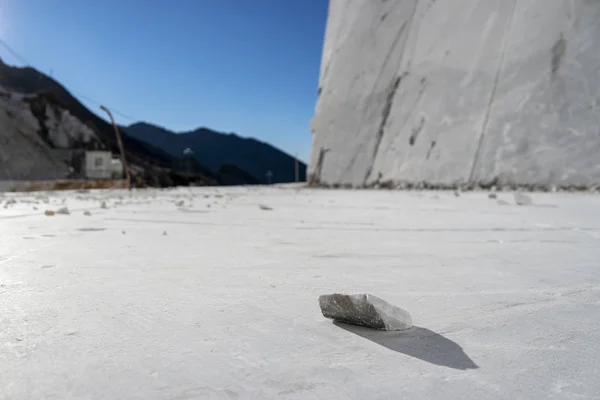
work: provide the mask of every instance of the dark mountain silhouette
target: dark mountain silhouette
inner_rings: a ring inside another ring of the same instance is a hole
[[[186,148],[191,149],[196,160],[213,171],[218,171],[221,165],[234,166],[246,172],[259,182],[267,183],[268,179],[266,175],[271,170],[273,183],[295,182],[295,158],[268,144],[251,138],[243,138],[233,133],[227,134],[218,132],[205,128],[200,128],[191,132],[175,133],[157,126],[142,122],[134,124],[124,128],[130,136],[164,150],[174,156],[182,155]],[[306,175],[306,165],[299,161],[299,181],[305,181]]]
[[[144,172],[142,177],[149,185],[160,186],[183,185],[191,182],[207,185],[254,184],[266,182],[265,173],[270,169],[273,174],[273,182],[294,182],[294,158],[265,143],[231,134],[223,134],[203,128],[186,134],[175,134],[167,130],[144,123],[137,123],[127,127],[120,127],[127,156],[129,162],[142,168]],[[27,94],[42,94],[46,100],[65,109],[95,131],[104,144],[114,152],[119,153],[112,125],[90,111],[63,87],[60,83],[31,67],[20,68],[5,65],[0,58],[0,86],[9,91]],[[300,162],[300,179],[305,180],[306,166]],[[193,159],[184,155],[183,150],[188,147],[194,151]]]

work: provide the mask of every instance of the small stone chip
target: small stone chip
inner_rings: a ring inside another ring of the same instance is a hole
[[[321,295],[318,300],[323,316],[341,322],[369,327],[374,329],[391,331],[404,330],[412,327],[412,318],[408,312],[398,307],[394,306],[375,296],[368,294],[351,294],[333,294]]]
[[[522,206],[526,206],[530,205],[534,202],[533,201],[531,197],[523,193],[519,192],[515,192],[514,195],[514,199],[516,204]]]
[[[62,207],[56,211],[57,214],[68,215],[71,213],[67,207]]]

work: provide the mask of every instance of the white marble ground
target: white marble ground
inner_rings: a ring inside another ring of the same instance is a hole
[[[0,206],[0,399],[104,399],[305,398],[373,399],[596,398],[600,388],[600,197],[587,194],[533,194],[531,206],[516,206],[511,193],[499,193],[500,204],[485,193],[468,193],[457,197],[451,192],[334,191],[275,188],[193,189],[36,194],[4,194]],[[410,311],[415,327],[409,332],[381,333],[335,324],[321,316],[316,297],[330,292],[367,292]],[[43,211],[69,207],[70,215],[45,216]]]

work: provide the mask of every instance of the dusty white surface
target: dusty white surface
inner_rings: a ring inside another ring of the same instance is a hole
[[[485,194],[421,193],[238,188],[155,191],[71,193],[3,195],[0,211],[0,399],[82,399],[311,398],[372,399],[596,398],[600,388],[600,283],[600,198],[592,195],[532,194],[532,206],[516,206],[511,193],[499,193],[500,204]],[[333,323],[321,316],[317,300],[319,294],[337,292],[370,292],[411,312],[415,328],[409,332],[378,334]],[[68,206],[71,215],[43,216],[44,211]]]
[[[320,95],[311,127],[314,133],[309,173],[315,175],[321,182],[333,184],[369,185],[379,181],[404,182],[425,182],[433,184],[489,183],[495,180],[511,184],[562,185],[586,185],[600,183],[600,98],[600,81],[597,77],[600,66],[600,2],[577,0],[330,0],[320,77]]]

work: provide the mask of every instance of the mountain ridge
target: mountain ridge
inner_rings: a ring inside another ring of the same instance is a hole
[[[191,148],[195,159],[213,171],[217,171],[222,164],[230,164],[248,172],[262,183],[268,183],[269,179],[267,175],[271,170],[272,183],[295,182],[295,158],[284,151],[268,143],[252,137],[244,137],[236,133],[223,133],[203,126],[191,131],[175,132],[156,124],[145,122],[137,122],[123,128],[129,135],[166,151],[174,156],[181,155],[186,148]],[[298,173],[300,182],[306,180],[306,164],[298,159]]]

